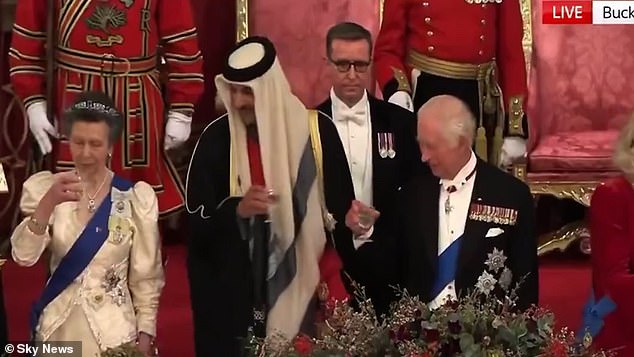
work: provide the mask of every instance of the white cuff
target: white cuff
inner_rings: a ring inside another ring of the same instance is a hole
[[[356,251],[360,246],[373,240],[369,239],[372,235],[374,231],[374,227],[372,225],[369,230],[365,233],[359,236],[353,236],[353,245]]]

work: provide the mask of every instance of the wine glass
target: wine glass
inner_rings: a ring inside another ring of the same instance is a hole
[[[359,216],[359,226],[363,229],[370,229],[374,224],[376,220],[378,212],[371,206],[367,207],[363,207],[360,209]]]
[[[270,189],[268,191],[268,197],[269,201],[273,207],[279,200],[279,196],[274,190]],[[269,224],[273,221],[272,220],[269,214],[267,217],[264,222],[268,224]]]

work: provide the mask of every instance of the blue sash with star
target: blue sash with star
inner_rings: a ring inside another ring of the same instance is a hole
[[[464,235],[462,235],[451,243],[438,257],[438,265],[436,278],[432,287],[431,292],[432,300],[438,296],[448,284],[455,280],[456,276],[458,259],[461,245]]]
[[[35,330],[41,315],[45,307],[50,303],[72,283],[85,269],[93,259],[103,244],[107,239],[109,234],[108,223],[112,204],[111,199],[111,192],[109,192],[85,227],[83,231],[67,253],[62,259],[48,281],[40,297],[33,305],[30,318],[30,326],[33,338],[35,335]],[[130,189],[133,185],[132,183],[115,175],[112,180],[112,186],[122,191]]]

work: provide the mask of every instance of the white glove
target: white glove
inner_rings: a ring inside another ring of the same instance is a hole
[[[413,107],[412,100],[408,92],[402,91],[396,91],[388,100],[388,102],[398,105],[410,111],[411,112],[413,112]]]
[[[32,104],[26,109],[30,130],[38,144],[43,155],[49,154],[52,150],[52,144],[49,135],[58,138],[59,134],[49,120],[46,113],[46,101],[40,101]]]
[[[504,139],[500,155],[500,167],[507,167],[519,159],[526,155],[527,146],[526,139],[518,137],[508,137]]]
[[[167,150],[177,147],[187,141],[191,133],[191,126],[192,118],[182,113],[174,111],[169,111],[168,115],[168,119],[165,130],[165,135],[164,148]]]

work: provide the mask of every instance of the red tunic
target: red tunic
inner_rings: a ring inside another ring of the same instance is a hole
[[[125,118],[122,138],[113,149],[111,168],[115,173],[133,181],[143,180],[152,185],[158,195],[160,213],[164,215],[182,207],[184,201],[182,186],[175,170],[164,153],[163,145],[165,113],[162,86],[157,69],[159,42],[163,47],[168,73],[166,96],[167,109],[180,111],[190,115],[203,89],[202,60],[192,17],[189,0],[68,0],[55,2],[57,24],[56,75],[56,112],[60,117],[63,110],[70,106],[78,93],[88,90],[101,90],[110,95]],[[45,99],[45,41],[47,0],[20,0],[17,5],[10,55],[10,76],[15,90],[26,106]],[[73,166],[67,139],[62,138],[54,150],[57,170],[67,169]]]
[[[407,65],[406,57],[410,49],[426,56],[458,63],[481,64],[496,60],[498,67],[498,78],[508,106],[508,100],[514,96],[526,96],[527,91],[525,62],[522,44],[523,32],[523,23],[518,0],[504,0],[500,3],[470,4],[463,0],[385,0],[383,22],[375,46],[374,63],[377,80],[386,97],[394,93],[385,93],[385,88],[388,83],[396,79],[395,73],[400,72],[409,85],[412,68]]]
[[[592,253],[593,281],[594,294],[597,301],[607,295],[616,303],[616,310],[606,316],[604,320],[605,324],[595,340],[597,347],[610,348],[625,346],[627,348],[619,352],[619,356],[634,356],[634,331],[631,327],[634,320],[634,276],[633,272],[634,260],[634,189],[631,183],[623,176],[610,180],[597,188],[592,197],[590,209],[590,226]]]

